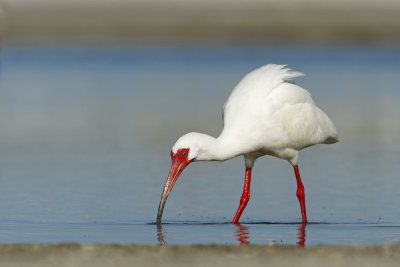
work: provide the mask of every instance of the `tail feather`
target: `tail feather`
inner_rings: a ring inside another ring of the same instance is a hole
[[[339,142],[338,136],[331,136],[327,138],[324,142],[324,144],[333,144]]]
[[[292,79],[296,77],[304,76],[305,74],[296,71],[292,71],[290,68],[286,68],[286,65],[267,64],[251,72],[246,75],[242,82],[247,81],[251,81],[253,87],[258,86],[265,89],[270,90],[278,86],[284,82],[292,82]]]

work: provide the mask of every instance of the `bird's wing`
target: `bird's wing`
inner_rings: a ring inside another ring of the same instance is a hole
[[[277,89],[271,92],[267,99],[263,114],[274,114],[268,118],[274,123],[275,127],[280,127],[287,136],[288,146],[294,148],[299,149],[320,143],[333,143],[338,141],[338,137],[335,126],[330,119],[314,102],[309,92],[297,85],[288,83],[282,83]]]
[[[319,143],[334,142],[337,138],[336,129],[329,117],[320,109],[315,104],[309,92],[293,83],[290,79],[303,75],[298,72],[294,72],[284,66],[274,65],[266,65],[246,75],[232,92],[225,105],[223,113],[224,119],[224,128],[222,134],[226,136],[245,137],[247,144],[253,143],[260,146],[262,138],[265,147],[269,147],[272,143],[277,146],[288,147],[298,150],[305,147]]]
[[[266,98],[270,92],[284,82],[291,82],[292,78],[302,76],[305,74],[293,71],[289,68],[285,68],[286,65],[282,65],[268,64],[250,72],[242,79],[234,89],[224,105],[222,115],[225,125],[230,122],[231,118],[237,120],[238,116],[262,104],[259,101]]]

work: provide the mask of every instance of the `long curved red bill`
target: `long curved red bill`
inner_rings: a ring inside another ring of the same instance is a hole
[[[171,150],[171,155],[172,163],[170,171],[166,181],[159,205],[157,217],[157,224],[161,224],[161,221],[164,208],[167,199],[175,183],[184,169],[192,160],[188,160],[189,149],[179,149],[176,154],[173,154]]]

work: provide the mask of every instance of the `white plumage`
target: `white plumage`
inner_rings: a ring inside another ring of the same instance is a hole
[[[299,150],[312,145],[323,143],[331,144],[338,141],[338,136],[335,126],[329,118],[314,102],[309,92],[294,83],[292,79],[305,74],[293,71],[283,65],[268,64],[255,70],[246,75],[233,90],[224,106],[223,113],[224,128],[218,138],[199,133],[189,133],[179,138],[172,148],[171,155],[173,161],[170,173],[168,177],[160,203],[157,221],[160,223],[165,202],[175,182],[184,168],[193,161],[213,160],[222,161],[244,154],[246,166],[245,184],[239,208],[232,223],[237,223],[250,197],[250,188],[251,170],[256,159],[264,155],[269,155],[288,160],[294,167],[298,186],[297,195],[300,201],[303,223],[307,222],[304,197],[304,189],[297,166]]]
[[[301,73],[292,71],[284,65],[269,64],[253,71],[246,75],[233,90],[224,106],[223,113],[224,127],[219,137],[215,138],[198,133],[190,133],[183,136],[176,142],[172,149],[175,154],[179,148],[190,148],[189,158],[196,160],[216,160],[220,161],[229,159],[239,155],[245,155],[247,167],[252,167],[256,158],[265,155],[270,155],[288,160],[292,165],[296,165],[298,160],[298,151],[306,147],[321,143],[334,143],[338,141],[338,137],[335,126],[325,113],[316,106],[310,94],[304,89],[292,82],[292,78],[305,75]]]

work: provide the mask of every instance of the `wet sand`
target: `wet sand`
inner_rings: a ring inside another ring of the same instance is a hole
[[[11,244],[7,245],[0,245],[0,266],[98,266],[184,266],[259,266],[263,265],[274,266],[360,266],[366,267],[371,266],[399,266],[400,258],[400,245],[389,245],[373,247],[358,247],[354,246],[344,247],[336,247],[320,246],[316,247],[272,246],[260,246],[248,245],[244,246],[220,245],[210,245],[206,246],[200,245],[176,246],[136,245],[89,244]]]

